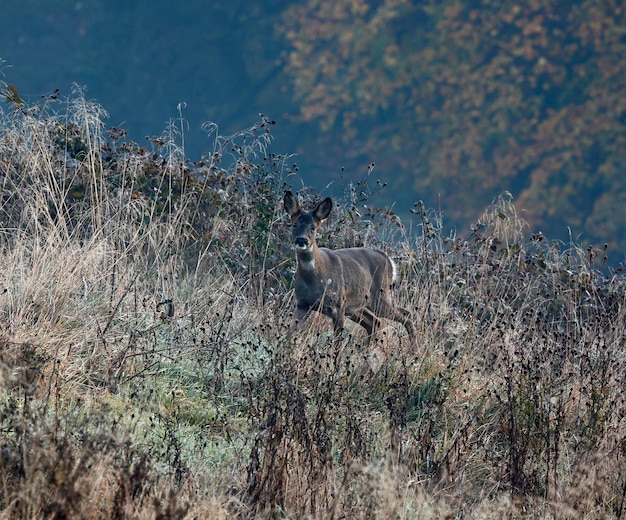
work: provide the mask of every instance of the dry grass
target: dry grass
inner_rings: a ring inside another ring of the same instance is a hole
[[[466,239],[444,237],[435,217],[416,204],[416,233],[405,233],[391,214],[370,210],[364,219],[356,215],[367,184],[354,186],[321,237],[333,246],[362,244],[383,247],[400,262],[404,279],[397,292],[402,305],[413,310],[420,337],[415,351],[401,327],[391,323],[373,347],[385,355],[374,373],[363,332],[353,325],[336,341],[323,318],[289,342],[285,337],[294,298],[290,288],[293,263],[280,201],[289,173],[285,158],[266,153],[268,120],[228,138],[216,137],[214,152],[198,163],[189,163],[176,143],[175,124],[149,150],[122,140],[119,128],[104,132],[101,110],[76,91],[60,116],[46,99],[38,107],[7,106],[0,130],[0,502],[3,518],[505,518],[621,518],[626,508],[625,369],[626,285],[620,275],[601,275],[595,253],[525,235],[524,227],[507,195],[489,207]]]

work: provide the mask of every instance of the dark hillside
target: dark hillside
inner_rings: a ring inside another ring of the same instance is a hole
[[[5,60],[0,78],[16,87],[23,99],[32,104],[57,87],[65,97],[75,82],[110,112],[108,124],[124,128],[139,146],[148,146],[145,137],[161,136],[171,120],[176,121],[185,156],[197,162],[212,149],[212,141],[204,122],[220,121],[222,135],[233,134],[262,112],[278,122],[273,129],[279,152],[296,154],[304,184],[340,197],[345,184],[360,180],[374,161],[375,175],[389,183],[379,202],[409,222],[411,206],[419,199],[443,212],[447,227],[459,233],[503,192],[512,192],[518,212],[528,224],[528,233],[542,232],[552,238],[600,247],[609,243],[609,263],[616,268],[626,257],[626,182],[623,170],[626,133],[624,9],[617,1],[587,0],[571,3],[545,0],[457,2],[338,0],[334,2],[274,0],[260,4],[241,2],[83,0],[79,2],[44,0],[5,0],[0,19],[0,58]]]

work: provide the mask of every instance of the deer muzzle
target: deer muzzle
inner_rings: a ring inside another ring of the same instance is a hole
[[[295,247],[298,249],[308,249],[309,247],[309,242],[308,238],[304,237],[296,237],[294,243],[295,241]]]

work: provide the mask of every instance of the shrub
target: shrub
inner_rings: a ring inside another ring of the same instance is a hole
[[[347,186],[328,224],[320,230],[320,242],[333,247],[366,245],[383,248],[399,263],[402,276],[396,295],[414,314],[419,347],[413,348],[402,327],[391,323],[369,346],[360,327],[348,324],[342,337],[334,338],[324,317],[287,339],[293,303],[292,279],[294,262],[281,195],[294,182],[297,166],[269,151],[272,121],[266,118],[234,136],[222,137],[214,124],[207,127],[215,146],[199,162],[188,161],[180,144],[183,125],[178,119],[146,147],[125,140],[123,129],[104,127],[104,112],[77,89],[60,113],[56,98],[28,107],[3,87],[9,103],[0,116],[0,265],[0,501],[4,518],[96,518],[291,517],[342,518],[522,517],[529,514],[558,518],[622,517],[626,498],[624,367],[625,283],[620,272],[608,272],[600,257],[610,253],[556,243],[538,234],[529,237],[508,193],[495,200],[465,237],[444,234],[441,218],[416,202],[411,223],[374,203],[384,186],[369,169],[363,181]],[[306,186],[300,194],[308,205],[320,195]]]

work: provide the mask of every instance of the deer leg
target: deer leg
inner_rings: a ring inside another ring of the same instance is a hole
[[[359,312],[352,316],[353,320],[358,323],[367,331],[368,337],[368,341],[370,341],[376,331],[380,326],[380,320],[371,310],[367,308],[362,308]]]
[[[415,327],[413,323],[413,318],[411,313],[407,310],[402,307],[398,306],[394,306],[392,310],[392,315],[388,316],[395,321],[400,323],[404,326],[408,333],[412,342],[416,341],[416,331]]]
[[[345,317],[345,305],[343,299],[336,300],[332,298],[327,298],[323,310],[322,308],[322,313],[330,317],[333,322],[333,328],[335,336],[339,337],[344,329]]]
[[[302,324],[306,322],[311,313],[311,309],[306,306],[300,306],[298,305],[295,310],[292,322],[289,327],[288,332],[288,337],[291,337],[297,328],[299,328]]]
[[[344,314],[342,310],[333,309],[328,314],[331,318],[333,322],[333,328],[335,336],[339,337],[343,330],[345,321]]]
[[[416,341],[416,330],[413,321],[413,317],[411,313],[401,306],[395,305],[391,302],[385,301],[384,300],[380,302],[379,316],[395,321],[403,325],[410,337],[411,341]]]

